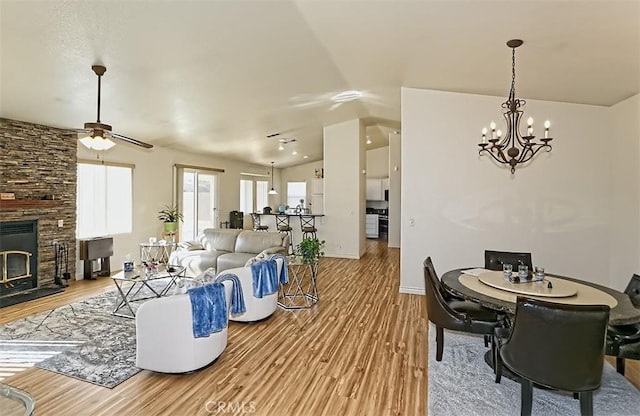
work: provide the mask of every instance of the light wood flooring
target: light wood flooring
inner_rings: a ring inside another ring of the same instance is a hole
[[[188,375],[168,375],[143,371],[112,389],[105,388],[37,368],[30,369],[7,378],[4,382],[27,391],[36,398],[36,415],[188,415],[241,414],[232,412],[244,403],[245,414],[266,415],[426,415],[426,372],[427,358],[425,305],[423,296],[399,294],[399,249],[390,249],[376,241],[369,241],[367,254],[359,260],[325,258],[320,265],[318,283],[320,302],[310,310],[294,311],[278,310],[269,320],[256,324],[230,323],[228,345],[221,357],[209,367]],[[76,281],[63,293],[0,310],[0,324],[115,289],[109,278],[101,278],[95,281]]]
[[[367,240],[367,255],[358,260],[324,258],[320,266],[318,284],[320,302],[312,309],[292,312],[279,309],[268,321],[250,325],[230,322],[228,346],[220,358],[211,366],[188,375],[168,375],[143,371],[113,389],[109,389],[37,368],[29,369],[8,378],[3,382],[28,391],[36,398],[36,415],[203,415],[220,414],[291,415],[425,415],[427,400],[427,337],[426,310],[423,296],[399,294],[399,249],[387,249],[386,242]],[[102,278],[96,281],[76,281],[63,293],[0,310],[0,324],[115,289],[109,278]],[[627,361],[627,377],[640,387],[640,364],[636,361]]]

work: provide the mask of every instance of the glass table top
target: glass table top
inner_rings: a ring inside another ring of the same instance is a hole
[[[0,383],[0,414],[4,416],[29,416],[33,414],[35,407],[35,400],[27,393],[22,390]]]

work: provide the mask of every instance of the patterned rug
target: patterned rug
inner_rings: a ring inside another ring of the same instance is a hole
[[[113,388],[140,371],[135,365],[136,340],[135,335],[135,320],[112,315],[115,296],[114,291],[61,307],[0,326],[0,341],[71,341],[70,346],[62,351],[48,357],[44,356],[42,361],[36,362],[34,366],[109,388]],[[145,292],[141,291],[138,297],[145,297]],[[141,303],[135,302],[134,307]],[[153,284],[163,284],[158,281]]]
[[[516,416],[520,414],[520,384],[504,377],[500,384],[495,384],[493,371],[484,361],[485,348],[482,337],[445,330],[443,359],[439,363],[435,359],[435,327],[429,323],[428,404],[428,415],[433,416],[464,415]],[[601,388],[595,393],[593,398],[594,414],[613,416],[638,416],[640,407],[640,392],[626,379],[615,371],[613,367],[605,362]],[[580,414],[579,401],[570,394],[534,388],[533,397],[533,415],[542,415],[567,416]]]

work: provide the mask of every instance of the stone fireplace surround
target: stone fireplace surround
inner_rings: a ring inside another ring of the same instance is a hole
[[[75,277],[76,242],[75,238],[76,220],[77,146],[76,136],[64,130],[47,126],[0,118],[0,193],[15,193],[15,201],[0,201],[0,221],[37,220],[38,248],[38,287],[54,287],[55,255],[54,242],[67,242],[69,246],[69,273]],[[57,226],[61,219],[62,227]]]

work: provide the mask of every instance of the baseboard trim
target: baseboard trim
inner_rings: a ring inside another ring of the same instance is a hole
[[[337,258],[356,259],[356,260],[360,258],[359,256],[344,254],[325,253],[325,257]]]
[[[426,294],[425,289],[421,288],[410,287],[400,286],[399,292],[405,294],[411,294],[424,295]]]

